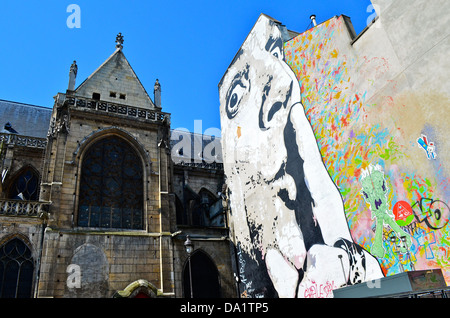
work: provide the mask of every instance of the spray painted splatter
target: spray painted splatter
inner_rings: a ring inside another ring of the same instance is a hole
[[[432,267],[441,267],[448,285],[450,281],[450,265],[448,260],[450,256],[450,225],[446,224],[438,230],[429,228],[423,218],[444,213],[436,209],[418,210],[420,200],[427,198],[448,203],[450,191],[450,180],[440,160],[429,160],[435,174],[426,176],[416,168],[424,163],[422,157],[415,157],[412,149],[419,147],[425,151],[428,159],[437,159],[436,153],[429,139],[413,137],[407,140],[399,140],[398,136],[399,128],[389,115],[382,120],[373,121],[374,111],[378,105],[369,95],[368,91],[390,68],[390,61],[382,56],[368,57],[351,54],[343,44],[348,39],[344,18],[336,16],[284,43],[286,61],[294,71],[301,87],[302,99],[306,115],[312,126],[324,162],[330,175],[339,189],[344,201],[346,216],[352,235],[359,244],[370,251],[376,240],[376,231],[377,227],[372,218],[373,211],[363,198],[359,181],[363,171],[373,165],[379,165],[384,172],[384,180],[387,189],[385,203],[387,211],[391,211],[396,202],[403,201],[414,207],[414,219],[401,228],[411,239],[407,259],[396,247],[396,243],[389,239],[392,229],[388,224],[382,227],[384,253],[380,253],[378,258],[386,275],[395,274],[405,269],[426,269]],[[384,97],[383,102],[388,109],[396,106],[396,94]],[[423,130],[433,141],[437,137],[425,122]],[[366,85],[359,85],[362,79]]]

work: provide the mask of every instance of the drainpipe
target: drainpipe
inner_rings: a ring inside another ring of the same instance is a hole
[[[42,230],[41,228],[42,233],[41,237],[39,255],[36,266],[36,274],[34,292],[34,298],[38,298],[38,290],[39,286],[38,286],[40,278],[40,274],[41,262],[43,252],[44,238],[47,225],[48,216],[48,212],[47,211],[43,211],[40,216],[42,220]]]

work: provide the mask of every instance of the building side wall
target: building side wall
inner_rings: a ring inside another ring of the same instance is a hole
[[[303,102],[317,139],[322,156],[331,176],[339,188],[344,200],[347,219],[353,237],[370,252],[380,240],[384,248],[376,255],[386,277],[407,270],[421,270],[431,268],[441,268],[448,284],[450,278],[445,259],[448,255],[447,241],[450,215],[448,186],[450,181],[449,146],[446,136],[449,131],[445,118],[448,108],[450,95],[446,86],[449,77],[444,71],[449,60],[445,57],[448,47],[448,32],[443,32],[447,17],[439,13],[441,4],[404,4],[395,2],[386,7],[374,24],[350,46],[340,19],[330,21],[286,44],[288,59],[302,86]],[[411,239],[407,249],[403,251],[399,236],[391,226],[384,224],[382,239],[376,237],[376,221],[370,203],[364,198],[362,181],[363,171],[377,165],[382,171],[388,189],[382,193],[382,200],[386,201],[390,216]],[[319,41],[327,45],[314,52],[315,47],[320,46]],[[309,63],[315,64],[316,68],[304,68]],[[426,139],[429,146],[422,147]]]
[[[273,147],[272,154],[256,137],[249,139],[249,133],[260,133],[249,125],[262,112],[247,102],[245,112],[244,107],[231,116],[225,111],[228,103],[225,87],[235,88],[227,82],[233,72],[247,74],[254,89],[259,80],[278,66],[270,56],[264,59],[264,42],[258,46],[259,41],[270,39],[273,23],[258,21],[219,85],[225,172],[231,193],[231,225],[238,251],[242,288],[251,296],[263,295],[289,297],[332,297],[332,290],[350,283],[353,265],[348,266],[344,255],[343,266],[339,266],[338,250],[332,239],[341,228],[348,227],[349,236],[342,230],[340,235],[353,244],[358,253],[371,262],[373,270],[377,263],[384,277],[404,271],[441,268],[448,285],[450,281],[448,263],[448,236],[450,228],[449,188],[450,176],[447,115],[449,102],[447,65],[448,39],[448,16],[442,12],[443,0],[428,4],[417,1],[413,4],[405,1],[384,1],[379,18],[355,40],[352,36],[342,16],[332,18],[284,43],[284,59],[298,81],[304,114],[282,116],[274,125],[288,119],[288,123],[280,129],[272,127],[265,142]],[[321,227],[321,235],[316,231],[306,232],[303,224],[285,213],[282,199],[276,199],[280,192],[271,195],[270,185],[264,185],[265,179],[248,177],[267,173],[271,163],[283,159],[289,120],[295,125],[297,150],[304,160],[305,191],[312,194],[314,219]],[[322,161],[328,175],[311,172],[308,161],[317,148],[320,156],[312,162]],[[344,211],[345,224],[341,226],[333,211]],[[266,99],[274,87],[283,92],[272,80],[265,89]],[[302,244],[307,245],[307,234],[311,242],[325,242],[302,250]],[[248,58],[247,69],[235,71],[244,58]],[[341,199],[326,185],[331,178]],[[366,266],[361,277],[369,280],[370,266]],[[261,187],[267,194],[263,197],[252,189]],[[306,137],[309,124],[314,138]],[[305,116],[308,124],[296,125]],[[243,91],[241,103],[246,102]],[[241,87],[246,88],[243,76]],[[321,206],[329,211],[321,213]],[[264,293],[264,287],[273,291]]]

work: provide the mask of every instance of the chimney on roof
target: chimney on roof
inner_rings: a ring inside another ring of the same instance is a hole
[[[68,89],[69,91],[73,91],[75,88],[75,83],[77,72],[78,67],[77,66],[76,61],[73,61],[73,62],[70,68],[69,75],[69,82]]]
[[[317,25],[316,20],[316,14],[315,16],[314,14],[310,16],[310,18],[314,27]]]

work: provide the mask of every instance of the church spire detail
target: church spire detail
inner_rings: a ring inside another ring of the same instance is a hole
[[[124,43],[123,35],[120,33],[118,33],[116,37],[116,48],[121,49],[123,48],[123,41]]]

